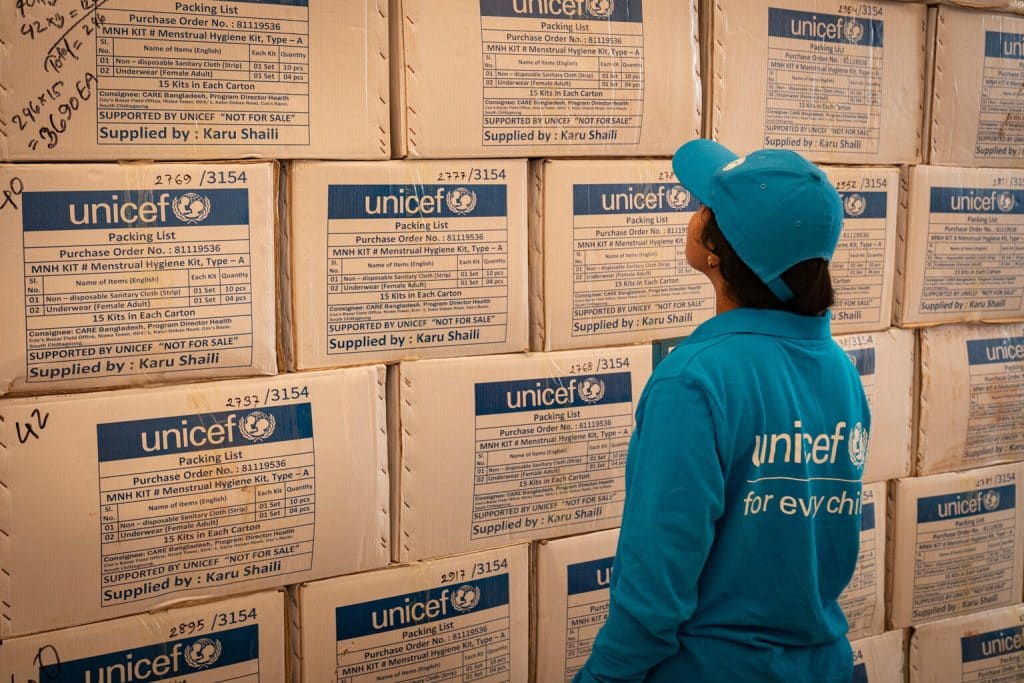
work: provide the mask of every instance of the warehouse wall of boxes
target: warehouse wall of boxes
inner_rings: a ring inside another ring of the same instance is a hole
[[[0,609],[0,676],[13,682],[46,680],[425,681],[569,681],[585,661],[604,617],[624,495],[624,463],[637,401],[653,366],[714,312],[713,289],[684,262],[686,223],[700,205],[675,179],[669,159],[679,144],[703,133],[743,153],[765,146],[798,150],[824,167],[843,198],[846,223],[831,270],[838,290],[832,332],[862,377],[874,416],[862,497],[858,569],[841,600],[855,654],[854,681],[1024,681],[1024,267],[1024,4],[1017,0],[932,3],[877,0],[209,0],[0,0]]]

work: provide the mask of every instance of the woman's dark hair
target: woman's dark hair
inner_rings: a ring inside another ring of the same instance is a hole
[[[820,315],[833,305],[835,296],[829,271],[828,261],[819,258],[803,261],[793,266],[782,274],[782,279],[795,295],[794,299],[785,303],[779,300],[735,252],[722,233],[713,214],[710,214],[699,240],[708,250],[719,258],[719,267],[730,297],[744,307],[766,309],[778,309],[802,315]]]

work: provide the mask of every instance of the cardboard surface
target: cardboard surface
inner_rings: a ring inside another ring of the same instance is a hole
[[[1018,488],[1024,474],[1024,464],[1014,464],[897,480],[894,484],[894,504],[890,506],[894,527],[890,627],[899,628],[1021,602],[1024,573],[1024,508]]]
[[[479,680],[527,681],[528,671],[529,627],[529,548],[525,544],[474,554],[462,555],[300,585],[293,590],[299,648],[292,680],[303,683],[339,680],[372,683],[384,681]]]
[[[885,614],[885,558],[887,485],[885,481],[864,485],[862,494],[860,550],[854,575],[838,600],[849,623],[848,638],[853,639],[879,634],[884,630]]]
[[[701,95],[699,74],[697,0],[621,0],[617,2],[466,0],[398,0],[393,3],[393,21],[402,22],[392,55],[399,80],[394,86],[394,121],[402,128],[395,155],[428,158],[582,156],[636,156],[671,155],[681,142],[701,135]]]
[[[542,542],[536,545],[535,578],[532,603],[535,619],[533,664],[535,680],[569,683],[589,658],[594,639],[607,618],[611,575],[619,533],[617,528],[595,533]]]
[[[182,683],[202,683],[214,681],[285,681],[285,620],[283,591],[268,591],[212,602],[147,613],[68,629],[4,640],[0,648],[0,669],[16,681],[123,681],[172,680]]]
[[[886,330],[891,324],[899,191],[899,169],[890,167],[875,167],[857,168],[833,166],[823,168],[842,197],[844,208],[844,225],[836,251],[830,263],[830,272],[836,293],[836,302],[832,310],[832,330],[834,334]]]
[[[910,644],[910,683],[937,683],[947,681],[1017,681],[1024,679],[1024,639],[1021,634],[1021,624],[1024,620],[1024,606],[1016,605],[986,611],[978,614],[940,621],[915,628]]]
[[[1008,325],[960,325],[935,327],[921,331],[921,388],[917,468],[918,473],[942,472],[1024,459],[1024,344],[1024,323]]]
[[[907,211],[901,215],[897,247],[897,273],[895,290],[894,317],[896,324],[909,327],[951,322],[988,321],[1007,321],[1024,318],[1024,271],[1020,267],[1021,241],[1024,237],[1024,170],[975,169],[918,165],[910,169],[906,198]]]
[[[3,0],[0,42],[6,46],[0,62],[0,116],[5,122],[0,139],[0,160],[29,161],[135,159],[330,158],[380,159],[389,157],[388,9],[386,0],[327,2],[300,0],[226,0],[222,3],[189,3],[166,0],[47,1],[34,3]]]
[[[400,427],[392,428],[393,514],[393,556],[401,562],[493,547],[514,542],[559,537],[618,526],[625,494],[624,466],[637,403],[652,368],[650,345],[591,350],[422,361],[400,364],[392,384],[401,390],[388,392],[390,415],[400,416]]]
[[[10,188],[0,215],[0,282],[6,295],[0,302],[0,314],[7,323],[0,335],[0,394],[77,391],[164,382],[276,373],[275,240],[276,165],[271,163],[233,163],[229,164],[178,164],[0,165],[0,187]]]
[[[1024,86],[1024,17],[943,7],[937,13],[935,44],[935,67],[930,120],[929,164],[997,167],[1024,167],[1024,112],[1021,105],[1021,94]]]
[[[668,160],[624,160],[545,160],[532,163],[530,228],[531,262],[531,347],[537,351],[651,342],[656,339],[686,335],[714,314],[714,292],[709,280],[686,264],[687,224],[701,203],[678,183]]]
[[[854,653],[854,671],[852,679],[853,683],[904,683],[906,679],[906,653],[904,647],[905,635],[903,631],[890,631],[874,636],[852,641],[851,645]]]
[[[49,398],[0,400],[0,441],[7,446],[0,463],[3,530],[0,638],[142,612],[186,599],[201,599],[381,567],[388,562],[388,487],[383,366],[366,366],[348,370]]]
[[[299,162],[290,166],[291,288],[293,323],[289,336],[294,346],[295,366],[301,369],[375,362],[524,351],[528,347],[526,162],[522,160],[486,161]]]
[[[893,328],[884,332],[846,335],[835,338],[858,370],[871,411],[872,421],[867,459],[863,476],[863,482],[883,481],[908,476],[912,470],[912,451],[915,393],[915,337],[912,331]]]
[[[974,9],[1014,12],[1020,14],[1024,14],[1024,0],[937,0],[938,3],[945,5],[951,5]],[[923,0],[901,0],[907,2],[920,2]],[[929,4],[937,4],[932,0],[928,0]]]
[[[797,150],[816,162],[855,164],[918,163],[922,153],[921,119],[925,86],[925,6],[881,1],[862,8],[839,0],[773,0],[769,3],[751,3],[747,0],[714,0],[712,25],[714,42],[710,77],[712,137],[742,155],[764,147]]]

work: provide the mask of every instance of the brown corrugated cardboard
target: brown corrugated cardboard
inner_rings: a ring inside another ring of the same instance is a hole
[[[836,302],[832,309],[832,331],[837,335],[888,329],[891,324],[899,191],[899,169],[892,167],[873,167],[859,168],[831,166],[823,168],[839,192],[844,204],[844,223],[840,240],[830,264],[830,270],[836,293]]]
[[[885,620],[885,555],[887,482],[877,482],[864,485],[862,495],[860,547],[856,568],[854,574],[839,600],[841,606],[849,624],[848,638],[852,639],[865,637],[882,633]]]
[[[5,45],[0,62],[0,159],[18,161],[129,159],[316,158],[380,159],[389,156],[388,9],[386,0],[351,0],[344,2],[273,0],[207,3],[166,0],[50,0],[43,2],[4,0],[0,44]]]
[[[921,331],[921,385],[917,467],[918,474],[940,472],[1024,459],[1024,323],[1008,325],[962,325],[937,327]]]
[[[701,135],[701,92],[699,79],[696,0],[620,0],[616,2],[572,0],[448,0],[442,4],[429,0],[397,0],[392,21],[401,23],[391,59],[396,60],[393,108],[399,155],[425,158],[561,156],[644,156],[672,154],[681,142]]]
[[[172,680],[182,683],[200,683],[208,681],[285,681],[285,639],[284,591],[268,591],[217,601],[152,612],[56,631],[4,640],[0,647],[0,670],[13,681],[81,681],[85,683],[103,683]]]
[[[524,351],[528,347],[526,161],[485,161],[297,162],[290,167],[291,287],[293,318],[289,337],[294,345],[295,367],[300,369],[377,362]]]
[[[1020,269],[1021,241],[1024,237],[1024,170],[975,169],[918,165],[909,170],[905,212],[901,213],[898,238],[894,312],[895,324],[910,327],[950,322],[985,321],[1007,321],[1024,318],[1024,270]]]
[[[224,164],[180,164],[0,165],[0,229],[0,282],[6,294],[0,302],[0,315],[8,324],[0,335],[0,393],[47,393],[272,373],[277,371],[275,311],[275,241],[276,165],[271,163],[232,163]]]
[[[532,606],[535,620],[533,663],[536,681],[569,682],[588,659],[595,637],[607,618],[610,582],[619,530],[614,529],[538,543],[536,547]]]
[[[532,164],[530,225],[531,295],[531,347],[535,350],[552,350],[649,342],[653,340],[686,335],[714,314],[714,292],[709,280],[686,264],[687,223],[701,204],[677,182],[669,160],[544,160]]]
[[[1019,485],[1024,475],[1024,464],[1013,464],[973,470],[897,480],[893,486],[894,501],[890,507],[894,525],[890,627],[899,628],[1020,602],[1024,575],[1024,505],[1019,494]]]
[[[401,562],[615,527],[619,524],[624,498],[624,465],[637,402],[650,373],[652,354],[650,345],[592,350],[420,361],[400,364],[395,381],[401,391],[388,393],[391,415],[400,415],[401,424],[392,433],[392,469],[398,484],[392,502],[395,521],[393,556]]]
[[[385,681],[527,681],[528,671],[529,627],[529,550],[526,544],[418,563],[300,585],[293,590],[299,650],[291,680],[301,683],[332,681],[375,683]]]
[[[947,5],[952,5],[974,9],[1013,12],[1020,14],[1024,14],[1024,0],[901,0],[907,2],[928,2],[928,4],[933,5],[937,3]]]
[[[1024,85],[1024,17],[946,7],[938,9],[934,47],[935,65],[930,120],[930,164],[1024,168],[1024,112],[1020,101]]]
[[[853,683],[904,683],[906,679],[906,655],[904,647],[905,635],[904,631],[891,631],[851,642],[854,655],[854,671],[852,679]]]
[[[200,599],[381,567],[388,562],[388,477],[383,366],[366,366],[347,370],[60,397],[0,401],[0,441],[7,447],[0,458],[0,518],[3,522],[0,636],[4,637],[127,615],[188,599]]]
[[[914,384],[915,368],[915,339],[913,331],[893,329],[882,332],[836,336],[837,343],[845,350],[860,374],[871,412],[872,420],[868,455],[863,477],[864,482],[882,481],[908,476],[912,470],[913,413],[916,396]]]
[[[968,616],[943,620],[915,628],[910,645],[910,683],[941,683],[947,681],[1024,681],[1024,632],[1021,625],[1024,621],[1024,606],[1016,605],[991,610]]]
[[[712,136],[741,155],[762,147],[794,149],[819,162],[859,164],[915,163],[922,154],[921,118],[925,88],[925,6],[888,2],[858,5],[836,0],[773,0],[769,3],[751,3],[747,0],[714,0],[712,21],[714,42],[710,72]]]

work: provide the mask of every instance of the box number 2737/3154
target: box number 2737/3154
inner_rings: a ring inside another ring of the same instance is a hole
[[[229,408],[247,408],[281,402],[296,400],[303,398],[309,398],[309,391],[307,386],[287,386],[283,387],[268,387],[263,395],[253,394],[226,398],[225,406]]]

